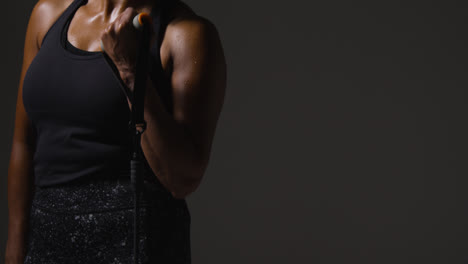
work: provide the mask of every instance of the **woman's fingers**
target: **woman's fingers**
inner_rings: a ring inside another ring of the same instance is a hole
[[[138,47],[138,31],[133,24],[133,20],[138,14],[134,8],[128,7],[110,24],[105,29],[101,36],[101,48],[109,57],[112,60],[119,70],[131,69],[135,67],[136,61],[136,51]]]

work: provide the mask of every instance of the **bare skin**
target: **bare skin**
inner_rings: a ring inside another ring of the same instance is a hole
[[[196,190],[201,181],[210,157],[211,147],[219,115],[223,105],[226,83],[226,66],[224,54],[217,30],[210,21],[196,14],[186,4],[182,3],[175,8],[172,19],[168,25],[162,41],[160,52],[163,68],[170,81],[173,92],[174,115],[169,115],[163,107],[159,96],[153,88],[149,76],[147,83],[144,117],[147,122],[147,129],[142,135],[141,143],[143,152],[154,173],[175,198],[182,199]],[[21,96],[24,76],[31,62],[39,50],[44,36],[52,25],[73,0],[38,0],[30,16],[25,38],[23,62],[18,90],[14,132],[8,174],[8,200],[9,214],[8,237],[5,258],[7,264],[16,264],[24,262],[26,232],[32,194],[33,178],[32,158],[34,153],[35,139],[30,120],[26,114]],[[101,51],[99,41],[103,40],[106,52],[112,59],[119,70],[121,77],[131,90],[134,75],[129,58],[110,48],[117,43],[122,47],[131,47],[131,43],[123,41],[123,28],[136,13],[145,12],[149,13],[157,1],[99,0],[89,0],[87,4],[80,7],[75,14],[69,27],[68,40],[77,48],[90,51]],[[110,31],[114,32],[115,38],[105,38]],[[131,105],[128,99],[129,109]]]

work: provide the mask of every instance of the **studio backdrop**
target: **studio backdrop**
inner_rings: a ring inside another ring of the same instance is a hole
[[[199,189],[187,198],[191,214],[191,237],[193,264],[238,263],[396,264],[468,264],[468,126],[467,9],[435,2],[389,1],[225,1],[187,0],[188,5],[215,24],[219,32],[227,60],[228,79],[224,106],[219,121],[208,168]],[[1,51],[2,117],[0,164],[0,242],[2,261],[7,233],[7,206],[6,183],[13,131],[15,110],[27,22],[35,1],[8,1],[3,3]]]

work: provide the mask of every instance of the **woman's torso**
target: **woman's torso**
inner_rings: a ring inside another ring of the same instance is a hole
[[[87,0],[72,0],[48,30],[40,41],[41,48],[26,72],[23,87],[23,100],[26,112],[31,120],[37,136],[34,157],[35,185],[44,186],[67,182],[84,177],[101,177],[107,175],[121,175],[120,171],[129,169],[129,160],[131,149],[128,125],[130,117],[126,94],[128,92],[101,52],[88,51],[78,47],[88,46],[80,41],[75,32],[82,24],[86,25],[86,8]],[[166,71],[169,56],[165,52],[163,38],[169,15],[159,8],[152,14],[157,41],[152,46],[152,76],[155,86],[170,113],[172,108],[171,92]],[[96,36],[100,27],[82,27],[88,36]],[[146,170],[152,174],[152,169]],[[145,158],[145,165],[149,168]]]

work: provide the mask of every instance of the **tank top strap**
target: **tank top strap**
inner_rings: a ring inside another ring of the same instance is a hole
[[[62,30],[68,20],[74,13],[82,3],[84,1],[88,1],[86,0],[73,0],[71,3],[62,13],[50,28],[44,36],[42,42],[41,47],[48,42],[55,43],[59,43]]]
[[[156,6],[152,11],[150,15],[151,15],[153,25],[154,33],[156,37],[156,43],[151,48],[151,52],[156,56],[159,58],[159,53],[155,52],[159,50],[161,43],[161,33],[162,21],[161,17],[163,13],[163,6],[164,1],[159,1],[160,3],[156,5]]]
[[[149,62],[149,66],[150,76],[156,89],[157,89],[159,94],[162,98],[167,111],[172,114],[173,114],[172,92],[170,82],[164,73],[160,51],[164,34],[170,18],[171,9],[178,0],[160,0],[151,14],[153,25],[154,33],[156,37],[156,43],[149,48],[152,55]]]

